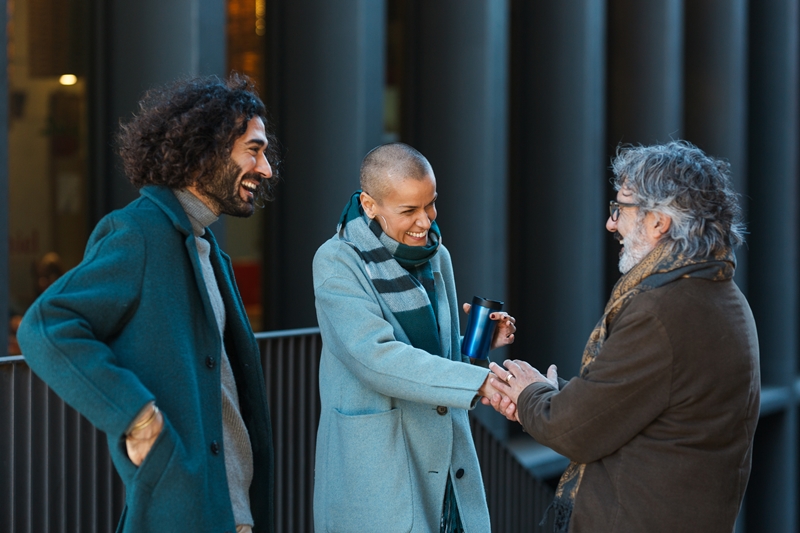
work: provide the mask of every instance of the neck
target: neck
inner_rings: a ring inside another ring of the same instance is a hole
[[[219,211],[216,205],[194,185],[189,186],[185,189],[190,192],[206,206],[214,215],[214,216],[219,217],[221,213]]]
[[[186,213],[192,225],[193,231],[196,235],[202,235],[205,231],[205,227],[216,221],[218,217],[214,212],[198,195],[187,188],[186,190],[174,190],[173,192]]]

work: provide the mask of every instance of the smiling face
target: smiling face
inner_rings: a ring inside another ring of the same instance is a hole
[[[661,234],[660,231],[647,231],[653,224],[658,222],[657,217],[654,213],[647,213],[644,217],[640,217],[638,207],[621,207],[617,221],[612,220],[610,216],[607,221],[606,227],[622,245],[620,252],[619,269],[622,274],[627,273],[655,248]],[[635,195],[631,189],[624,187],[618,191],[616,200],[620,203],[636,203]]]
[[[410,246],[423,246],[427,244],[429,230],[437,215],[435,204],[437,196],[435,179],[432,174],[425,174],[421,179],[405,178],[395,179],[379,203],[366,193],[362,193],[361,201],[367,216],[378,221],[385,233],[394,240]]]
[[[272,169],[266,157],[268,142],[263,121],[258,115],[248,120],[246,132],[234,141],[229,160],[210,178],[187,188],[197,196],[218,216],[222,213],[239,217],[248,217],[253,214],[255,206],[255,198],[261,188],[267,186],[264,182],[272,176]]]

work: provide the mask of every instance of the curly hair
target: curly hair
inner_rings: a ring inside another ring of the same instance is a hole
[[[116,142],[126,176],[137,189],[149,184],[162,185],[174,189],[181,189],[214,176],[216,171],[228,162],[235,140],[245,133],[249,119],[258,116],[264,123],[268,141],[267,158],[273,169],[273,179],[267,180],[268,186],[276,180],[278,163],[276,139],[270,129],[265,106],[259,98],[250,79],[245,76],[234,73],[224,81],[215,76],[209,76],[178,80],[163,86],[147,90],[139,104],[139,110],[128,123],[121,123]]]
[[[640,207],[640,216],[649,211],[665,214],[671,218],[670,228],[666,236],[672,243],[673,251],[693,257],[708,257],[723,249],[744,243],[744,227],[737,195],[733,189],[730,174],[730,164],[726,161],[709,156],[688,141],[673,141],[662,145],[646,146],[619,146],[611,167],[614,174],[613,185],[617,191],[624,187],[632,190]]]

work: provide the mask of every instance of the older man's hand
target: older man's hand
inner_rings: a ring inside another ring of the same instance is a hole
[[[491,379],[490,384],[499,392],[481,400],[483,404],[490,405],[501,414],[505,416],[510,420],[515,420],[519,421],[516,407],[520,393],[531,384],[539,382],[545,383],[558,390],[557,368],[554,364],[548,368],[547,376],[542,375],[539,371],[526,362],[519,360],[505,360],[502,367],[494,362],[490,363],[490,369],[496,377]]]

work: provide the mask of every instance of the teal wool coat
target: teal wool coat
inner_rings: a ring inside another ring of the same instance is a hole
[[[351,246],[336,236],[320,247],[312,264],[317,313],[323,344],[319,374],[321,409],[316,454],[314,502],[315,532],[438,532],[447,477],[450,473],[466,533],[485,533],[490,531],[489,515],[479,465],[470,430],[467,410],[475,404],[476,392],[488,374],[488,369],[470,365],[460,352],[458,305],[450,256],[443,245],[431,262],[437,295],[441,358],[411,346],[407,336],[371,283],[362,260]]]
[[[129,532],[184,531],[221,532],[235,530],[225,468],[221,405],[220,340],[190,222],[171,189],[149,186],[142,189],[140,198],[101,220],[89,240],[83,261],[49,288],[26,313],[17,335],[28,364],[55,392],[107,435],[112,460],[126,487],[126,506],[118,531]],[[254,476],[249,494],[256,532],[272,532],[272,480],[273,444],[263,376],[258,347],[246,317],[228,256],[221,252],[210,230],[203,236],[210,242],[212,263],[227,314],[225,345],[236,379],[242,414],[250,435],[254,459]],[[164,428],[144,462],[138,468],[128,459],[123,434],[143,407],[154,399],[164,415]]]

